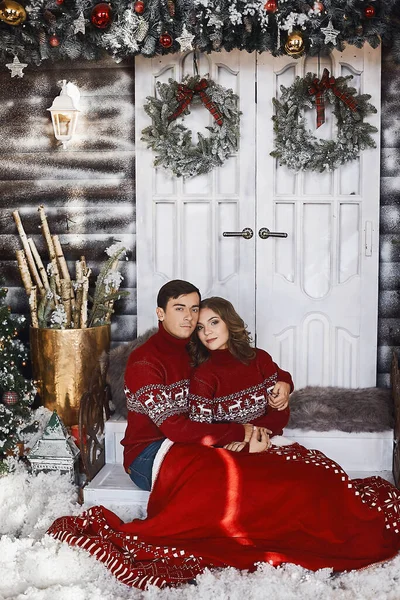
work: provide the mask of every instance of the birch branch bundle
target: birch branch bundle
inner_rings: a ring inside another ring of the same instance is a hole
[[[42,233],[45,239],[47,246],[53,271],[53,274],[55,278],[57,293],[61,293],[60,273],[58,267],[56,254],[52,238],[45,213],[43,205],[40,205],[38,210],[40,217],[42,229]]]
[[[24,250],[17,250],[16,253],[18,266],[23,284],[28,297],[30,296],[33,284],[26,259]]]
[[[16,209],[12,214],[17,227],[18,232],[20,236],[23,246],[27,262],[29,266],[30,271],[39,291],[41,295],[45,294],[44,286],[41,280],[37,269],[35,263],[28,240],[23,227],[20,217],[19,213]]]
[[[33,286],[30,293],[29,298],[29,305],[31,317],[32,325],[33,328],[37,328],[39,327],[38,318],[37,297],[36,290],[36,286]]]
[[[24,287],[28,297],[33,327],[48,328],[84,328],[108,324],[112,314],[114,301],[130,293],[118,290],[123,277],[118,271],[118,261],[126,254],[126,249],[119,243],[112,244],[106,251],[109,257],[101,269],[96,281],[90,316],[88,314],[89,290],[89,279],[91,272],[83,255],[75,264],[75,281],[71,280],[67,262],[58,235],[51,235],[43,204],[38,208],[43,236],[49,253],[50,261],[46,271],[33,239],[26,236],[18,211],[14,211],[13,215],[24,249],[16,252],[18,265]],[[39,304],[37,296],[39,290],[41,297]]]
[[[38,268],[43,285],[46,291],[50,290],[50,287],[46,271],[35,244],[32,238],[28,238],[28,242],[34,259]]]

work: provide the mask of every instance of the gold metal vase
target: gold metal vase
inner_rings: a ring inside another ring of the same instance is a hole
[[[111,333],[110,324],[84,329],[69,329],[65,330],[30,328],[30,338],[33,373],[43,405],[52,411],[56,410],[58,414],[67,427],[78,423],[80,400],[84,392],[88,390],[92,376],[96,369],[100,367],[100,357],[104,351],[108,351],[110,347]]]

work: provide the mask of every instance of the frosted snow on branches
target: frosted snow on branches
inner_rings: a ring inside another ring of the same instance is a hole
[[[291,12],[286,19],[280,21],[280,29],[287,30],[289,34],[295,29],[296,25],[301,27],[301,28],[305,29],[304,24],[310,19],[307,15],[302,13],[298,14],[298,13]]]
[[[105,253],[110,257],[114,257],[113,256],[118,254],[120,259],[125,257],[126,251],[126,249],[122,243],[123,242],[116,242],[111,245],[105,249]]]
[[[67,319],[64,307],[60,304],[52,313],[50,319],[50,321],[54,329],[55,328],[63,329],[65,328]]]
[[[109,271],[105,277],[103,281],[105,288],[106,293],[108,294],[112,291],[115,291],[119,289],[120,285],[124,278],[123,277],[119,271]]]
[[[102,45],[113,53],[124,48],[124,53],[131,54],[139,51],[139,43],[143,41],[147,34],[149,26],[147,22],[142,17],[138,17],[132,9],[127,9],[119,20],[113,22],[108,32],[102,36]]]

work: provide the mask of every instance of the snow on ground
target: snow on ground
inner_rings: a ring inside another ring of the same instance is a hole
[[[46,530],[57,517],[68,514],[76,515],[85,508],[78,505],[76,489],[66,477],[53,473],[34,476],[28,474],[23,464],[17,462],[15,471],[0,479],[0,600],[140,600],[293,600],[400,600],[400,555],[387,563],[361,571],[334,575],[327,568],[315,573],[293,565],[276,569],[263,563],[255,573],[250,574],[231,569],[205,573],[197,578],[197,586],[188,584],[176,589],[164,589],[152,588],[145,592],[126,587],[115,579],[102,564],[83,550],[72,548],[45,535]],[[128,509],[116,506],[112,509],[124,520],[142,516],[140,507],[134,505]]]

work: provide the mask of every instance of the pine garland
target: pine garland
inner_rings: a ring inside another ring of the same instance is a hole
[[[304,78],[296,77],[294,83],[288,88],[281,86],[282,95],[279,100],[273,98],[276,113],[273,117],[275,137],[275,150],[270,154],[278,159],[280,165],[284,165],[296,171],[305,170],[319,171],[332,170],[347,162],[355,159],[361,151],[369,147],[374,148],[376,144],[370,134],[378,131],[375,127],[363,120],[368,114],[376,113],[375,107],[368,102],[371,96],[367,94],[357,94],[355,89],[346,84],[353,76],[339,77],[335,80],[335,84],[339,91],[351,97],[356,103],[357,109],[353,111],[329,89],[325,91],[325,99],[333,105],[333,113],[336,118],[337,126],[337,140],[321,140],[316,138],[306,126],[305,119],[302,113],[305,108],[315,108],[315,97],[310,95],[309,90],[312,85],[316,75],[308,72]]]
[[[80,59],[97,60],[106,53],[118,60],[139,54],[148,57],[182,50],[178,41],[185,25],[190,34],[194,35],[193,46],[202,51],[242,49],[248,51],[270,51],[275,57],[284,54],[285,41],[294,28],[300,29],[305,41],[306,53],[312,55],[329,52],[334,48],[342,50],[345,43],[361,47],[366,41],[374,48],[381,42],[389,44],[398,38],[399,29],[398,20],[391,18],[397,0],[374,0],[370,2],[376,12],[372,18],[366,18],[365,9],[369,2],[362,0],[323,0],[325,9],[322,13],[313,9],[314,0],[277,0],[278,10],[274,13],[267,13],[264,0],[174,0],[174,12],[170,10],[168,0],[145,0],[143,14],[135,14],[132,0],[111,0],[112,22],[107,29],[97,29],[91,22],[91,11],[99,2],[95,0],[66,0],[58,4],[56,0],[30,0],[26,6],[27,18],[23,24],[14,27],[0,20],[0,59],[6,64],[16,54],[22,62],[40,64],[43,60]],[[335,43],[327,43],[321,29],[327,26],[330,18],[335,29],[340,32]],[[159,39],[162,33],[168,33],[173,39],[172,47],[164,48]],[[57,47],[52,47],[49,42],[51,35],[56,35],[60,43]],[[78,25],[81,16],[85,19],[84,33]]]
[[[207,82],[206,93],[222,115],[222,124],[215,123],[207,128],[210,132],[209,136],[205,137],[199,132],[197,145],[192,144],[192,134],[181,122],[169,119],[175,112],[179,105],[177,98],[179,86],[184,85],[193,90],[200,81],[200,76],[187,76],[181,84],[171,79],[168,84],[157,83],[158,97],[147,97],[148,103],[143,107],[152,120],[152,125],[142,130],[142,139],[157,155],[153,166],[160,165],[169,170],[176,176],[191,177],[209,172],[215,167],[221,166],[229,156],[237,151],[240,131],[240,112],[237,107],[238,97],[231,89],[226,89],[208,78],[204,78]],[[192,104],[200,104],[200,98],[194,94]],[[188,105],[181,114],[190,114]]]

